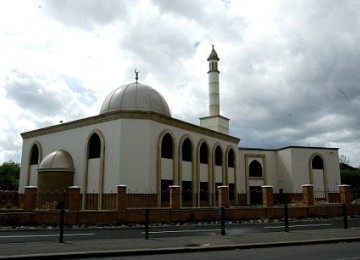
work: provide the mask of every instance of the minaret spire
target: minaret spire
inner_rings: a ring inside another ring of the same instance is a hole
[[[219,77],[220,71],[218,70],[218,66],[219,58],[215,49],[214,45],[212,45],[212,49],[210,54],[207,59],[209,63],[208,78],[209,100],[209,115],[205,117],[200,118],[200,126],[216,131],[226,134],[229,134],[229,119],[220,115],[220,109],[219,86]]]

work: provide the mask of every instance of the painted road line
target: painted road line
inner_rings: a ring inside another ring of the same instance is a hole
[[[326,223],[322,224],[305,224],[293,225],[289,225],[289,227],[310,227],[325,226],[329,226],[333,225],[329,223]],[[268,227],[264,227],[264,229],[276,229],[283,228],[286,226],[266,226]]]
[[[3,238],[19,238],[42,237],[57,237],[60,235],[58,234],[49,234],[43,235],[45,234],[42,234],[38,235],[7,235],[1,236],[0,234],[0,239]],[[65,232],[64,236],[66,237],[81,236],[94,236],[97,234],[93,233],[80,233],[66,234]]]
[[[169,233],[189,233],[206,232],[211,232],[218,231],[221,229],[208,229],[204,230],[173,230],[157,231],[149,231],[150,234],[154,234]],[[140,232],[143,234],[146,232]]]

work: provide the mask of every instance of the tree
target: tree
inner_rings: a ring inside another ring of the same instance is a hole
[[[20,165],[21,164],[10,161],[8,162],[4,162],[0,167],[0,190],[6,190],[13,191],[18,189],[19,180],[20,172]]]
[[[341,166],[341,164],[346,165],[350,165],[350,161],[348,157],[343,154],[341,156],[340,154],[339,160]]]

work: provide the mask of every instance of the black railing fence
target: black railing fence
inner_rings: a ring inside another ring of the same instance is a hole
[[[159,201],[158,194],[154,192],[141,192],[128,190],[126,196],[126,208],[145,208],[170,207],[170,197],[169,193],[162,194]],[[93,192],[80,196],[80,200],[84,199],[84,204],[83,209],[88,210],[116,210],[118,203],[118,193],[106,193],[101,196],[97,193]],[[67,208],[68,204],[68,193],[65,191],[38,191],[37,196],[37,209],[57,209],[61,207]],[[217,193],[206,193],[206,197],[202,192],[196,193],[188,190],[181,194],[182,207],[188,208],[195,207],[218,207]],[[262,206],[262,190],[253,190],[250,194],[243,193],[233,194],[229,194],[229,204],[231,207],[242,206]],[[24,194],[16,191],[0,191],[0,209],[6,210],[9,209],[21,209],[23,205]],[[289,192],[281,191],[273,194],[273,201],[274,205],[282,205],[286,204],[299,205],[303,205],[303,194],[301,189]],[[338,190],[314,190],[314,200],[315,204],[340,203],[340,194]],[[360,204],[360,189],[351,188],[351,202],[354,204]]]
[[[16,191],[4,191],[0,190],[0,208],[7,209],[17,208],[20,204],[21,206],[21,195]]]
[[[68,198],[67,200],[67,195],[66,191],[39,191],[37,197],[37,208],[40,209],[47,209],[49,210],[54,209],[67,208]]]

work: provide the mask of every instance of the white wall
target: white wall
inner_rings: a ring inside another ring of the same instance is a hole
[[[284,193],[295,192],[294,188],[293,190],[292,171],[292,155],[290,150],[288,149],[284,149],[282,150],[277,151],[277,186],[278,190],[283,189]]]
[[[186,181],[190,181],[194,180],[191,178],[193,178],[192,173],[192,162],[184,161],[181,162],[182,166],[182,180]]]
[[[338,186],[340,183],[339,158],[337,149],[305,147],[290,147],[285,149],[275,150],[251,149],[239,149],[240,169],[240,178],[244,179],[246,173],[245,168],[249,166],[245,164],[245,157],[248,156],[248,165],[253,159],[257,159],[261,163],[266,174],[266,184],[274,186],[274,192],[279,192],[279,189],[283,189],[284,192],[290,192],[301,191],[301,185],[310,183],[310,158],[315,154],[321,155],[324,160],[324,174],[326,174],[327,182],[327,186],[325,188],[323,178],[321,181],[321,176],[315,176],[313,181],[316,187],[323,190],[326,189],[338,191]],[[260,184],[261,180],[249,180],[248,183],[249,186]],[[266,163],[261,160],[259,156],[263,156]],[[240,180],[240,185],[242,184]]]
[[[88,173],[87,192],[90,193],[99,193],[99,187],[100,167],[100,159],[96,158],[94,159],[92,159],[88,160]]]
[[[206,182],[210,181],[208,179],[208,165],[206,164],[200,164],[200,174],[199,172],[200,178],[200,182]]]
[[[334,149],[318,148],[298,148],[292,147],[279,150],[245,149],[238,149],[237,144],[222,140],[203,134],[190,132],[189,130],[149,120],[133,119],[118,119],[91,125],[87,125],[72,129],[25,139],[23,143],[23,152],[19,191],[23,191],[29,163],[30,152],[33,144],[39,142],[42,148],[42,159],[51,152],[62,149],[68,151],[73,158],[75,170],[74,179],[74,184],[82,188],[85,171],[88,161],[86,157],[87,141],[94,129],[100,131],[105,140],[104,180],[104,193],[116,192],[116,186],[120,184],[126,184],[130,190],[147,191],[156,191],[157,185],[157,160],[159,145],[159,137],[165,132],[170,132],[174,139],[175,157],[178,156],[180,140],[186,135],[190,137],[193,147],[193,151],[196,155],[199,143],[205,140],[208,145],[209,154],[213,152],[216,145],[220,145],[224,157],[229,145],[233,149],[236,155],[237,170],[236,175],[236,184],[238,192],[242,193],[246,191],[245,164],[245,155],[262,156],[261,161],[266,178],[262,180],[254,180],[246,185],[259,185],[268,184],[274,186],[274,192],[281,188],[286,192],[294,191],[300,189],[302,185],[310,182],[309,175],[309,158],[315,153],[320,154],[324,159],[325,171],[328,183],[328,189],[338,189],[340,179],[338,151]],[[99,180],[98,172],[101,167],[101,160],[90,160],[88,170],[88,191],[98,190]],[[173,169],[178,170],[178,164],[173,165],[175,160],[161,159],[161,178],[171,179],[178,174],[173,173]],[[191,163],[182,161],[182,180],[193,180]],[[200,164],[199,169],[200,182],[208,182],[208,165]],[[214,182],[222,182],[222,168],[217,166],[214,169]],[[37,185],[37,177],[36,166],[31,166],[30,185]],[[234,181],[233,169],[228,169],[228,179],[229,183]]]

